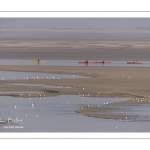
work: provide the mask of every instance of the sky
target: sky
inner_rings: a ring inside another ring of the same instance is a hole
[[[67,28],[76,29],[81,29],[85,28],[92,29],[133,29],[150,29],[150,18],[0,18],[0,28],[58,28],[62,29]]]

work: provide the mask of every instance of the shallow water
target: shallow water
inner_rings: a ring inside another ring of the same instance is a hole
[[[41,63],[39,64],[35,62],[31,62],[31,60],[24,60],[8,59],[0,59],[0,64],[3,65],[23,65],[38,66],[38,65],[43,66],[85,66],[87,65],[85,64],[78,64],[78,62],[83,62],[86,60],[44,60],[44,63]],[[125,63],[128,61],[109,61],[105,60],[107,62],[112,62],[109,64],[88,64],[87,66],[102,66],[123,67],[150,67],[150,61],[140,61],[138,62],[143,62],[143,64],[129,64]],[[89,60],[89,62],[94,62],[103,61],[103,60]]]
[[[29,86],[36,86],[46,88],[72,88],[69,86],[55,86],[42,84],[32,84],[18,83],[11,83],[14,85]]]
[[[30,79],[54,79],[69,78],[86,78],[85,76],[75,75],[59,74],[42,73],[36,72],[16,72],[4,71],[0,71],[0,80],[10,80],[14,79],[12,80],[19,79],[25,80]]]
[[[84,97],[84,99],[77,95],[69,96],[63,95],[65,96],[60,96],[45,98],[34,98],[30,99],[26,98],[21,99],[12,97],[0,97],[0,119],[6,119],[10,117],[13,119],[18,118],[19,120],[23,118],[24,122],[21,124],[16,126],[14,125],[0,126],[0,132],[149,132],[150,120],[123,121],[88,117],[82,115],[74,112],[82,106],[87,106],[88,104],[91,106],[97,106],[97,104],[100,104],[100,107],[106,107],[109,105],[104,105],[104,102],[111,102],[117,99],[115,98],[102,98]],[[149,115],[150,113],[149,105],[135,105],[137,106],[131,105],[133,106],[116,106],[124,109],[123,113],[137,114],[145,115]],[[121,99],[117,98],[118,102],[126,99]],[[28,106],[32,103],[34,103],[34,107]],[[15,110],[14,106],[18,106]],[[111,107],[116,107],[115,105]],[[19,127],[21,128],[14,128]]]

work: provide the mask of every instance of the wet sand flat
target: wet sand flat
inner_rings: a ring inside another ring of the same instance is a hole
[[[83,60],[87,59],[96,60],[143,60],[150,60],[150,49],[149,51],[150,45],[149,40],[148,38],[143,39],[133,38],[134,39],[126,38],[121,39],[119,38],[64,38],[10,38],[2,38],[1,36],[0,41],[0,59],[35,59],[58,60]]]
[[[15,87],[18,91],[24,90],[26,91],[35,90],[42,91],[41,87],[36,87],[32,86],[28,89],[29,88],[24,86],[18,85],[20,86],[8,84],[5,83],[22,83],[39,84],[54,85],[59,86],[60,84],[63,86],[69,86],[73,88],[61,89],[46,88],[43,90],[54,90],[58,95],[65,94],[63,95],[70,94],[78,94],[78,93],[86,95],[91,94],[89,95],[98,96],[96,95],[101,96],[117,97],[115,96],[121,97],[140,98],[149,96],[149,92],[150,82],[148,82],[150,79],[149,73],[150,69],[148,68],[135,68],[107,67],[85,67],[87,66],[79,67],[62,67],[40,66],[33,66],[35,67],[29,66],[0,66],[0,70],[7,71],[14,71],[37,72],[63,74],[69,74],[74,75],[76,74],[90,77],[92,78],[64,79],[41,79],[31,80],[33,79],[25,80],[1,80],[1,88],[0,86],[1,92],[14,91],[15,91]],[[83,89],[84,86],[84,91]]]

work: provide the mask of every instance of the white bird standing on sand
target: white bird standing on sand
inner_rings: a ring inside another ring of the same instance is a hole
[[[86,89],[84,88],[83,86],[82,90]]]
[[[38,117],[37,113],[36,116],[37,117]]]
[[[15,110],[17,107],[18,106],[14,106]]]

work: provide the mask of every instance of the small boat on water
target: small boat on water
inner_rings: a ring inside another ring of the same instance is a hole
[[[110,64],[112,62],[89,62],[83,61],[85,62],[77,62],[80,64]]]
[[[32,63],[45,63],[47,61],[43,60],[38,60],[40,59],[36,60],[31,60]]]
[[[127,64],[143,64],[143,62],[127,62]]]

